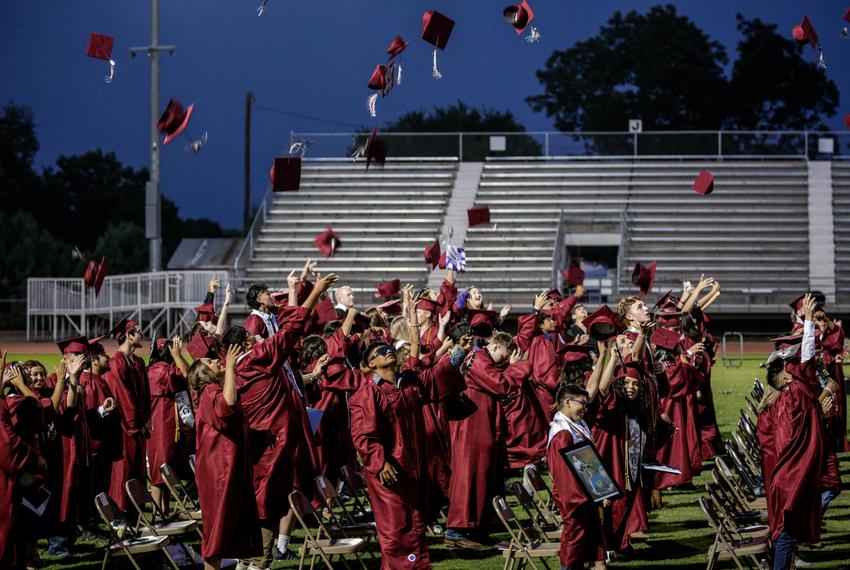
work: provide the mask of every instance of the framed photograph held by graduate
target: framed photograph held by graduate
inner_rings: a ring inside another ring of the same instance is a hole
[[[616,499],[622,497],[623,493],[607,472],[596,449],[590,442],[582,441],[558,451],[560,453],[582,487],[586,495],[595,503],[600,503],[606,499]]]

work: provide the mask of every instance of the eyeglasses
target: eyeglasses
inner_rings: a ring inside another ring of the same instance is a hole
[[[372,354],[374,358],[374,356],[386,356],[391,353],[396,355],[396,348],[392,345],[384,345],[375,349]]]

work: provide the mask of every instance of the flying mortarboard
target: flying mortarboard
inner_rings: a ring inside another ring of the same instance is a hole
[[[436,268],[440,261],[441,256],[440,245],[439,240],[435,240],[433,243],[425,248],[424,253],[424,259],[425,263],[430,263],[432,267],[432,270]]]
[[[517,35],[521,35],[534,18],[534,13],[530,6],[526,0],[522,0],[521,4],[508,5],[503,11],[503,16],[515,29]],[[537,42],[542,37],[532,25],[530,34],[525,40],[529,42]]]
[[[792,36],[795,42],[800,45],[810,44],[813,48],[818,50],[819,55],[817,64],[819,68],[826,69],[822,48],[819,43],[819,38],[817,33],[807,16],[804,16],[802,22],[792,28]]]
[[[99,262],[92,260],[88,262],[84,275],[84,282],[87,287],[93,287],[95,290],[95,296],[98,296],[105,278],[106,272],[106,267],[105,258],[102,257]]]
[[[217,325],[218,316],[212,303],[203,303],[196,307],[195,310],[198,322],[210,322]]]
[[[442,76],[437,65],[437,49],[444,50],[454,26],[454,21],[442,14],[436,11],[427,11],[423,13],[422,26],[422,39],[435,47],[433,54],[433,59],[432,76],[439,80]]]
[[[88,354],[88,340],[84,335],[62,340],[57,342],[57,346],[58,346],[63,355],[71,353]]]
[[[610,339],[626,329],[626,326],[622,323],[614,312],[606,305],[602,305],[595,311],[586,317],[582,322],[588,330],[589,335],[596,340],[603,341]]]
[[[396,316],[402,314],[402,305],[400,299],[392,299],[381,304],[376,307],[383,313],[389,316]]]
[[[86,56],[107,61],[109,66],[109,75],[104,78],[107,84],[113,80],[115,68],[118,64],[111,58],[111,54],[114,42],[114,37],[103,34],[91,32],[89,36],[87,51]]]
[[[387,49],[388,59],[394,63],[397,70],[395,82],[397,84],[401,84],[402,78],[402,68],[400,55],[406,48],[410,42],[405,42],[403,38],[398,34],[393,40]]]
[[[366,143],[364,152],[366,160],[366,168],[367,172],[370,165],[373,161],[378,164],[384,164],[387,156],[387,147],[384,141],[377,136],[377,128],[374,127]]]
[[[475,206],[467,210],[469,227],[474,227],[488,224],[490,221],[490,214],[489,207],[485,205],[478,206]]]
[[[569,288],[574,288],[583,284],[585,273],[581,268],[579,264],[572,261],[569,266],[562,274],[565,286]]]
[[[803,307],[804,296],[809,293],[804,293],[789,303],[789,305],[795,312],[801,310]],[[816,298],[816,303],[815,310],[822,310],[820,303],[818,303]],[[813,297],[815,295],[812,293]]]
[[[708,170],[702,170],[694,181],[693,188],[698,194],[705,195],[712,194],[714,187],[714,177]]]
[[[639,287],[640,291],[640,296],[642,297],[651,291],[653,287],[656,270],[656,262],[653,262],[645,266],[644,266],[637,262],[631,276],[631,282]]]
[[[374,298],[382,298],[380,297],[388,298],[399,294],[401,288],[400,279],[394,279],[389,281],[384,282],[377,285],[377,291]]]
[[[194,110],[194,104],[190,104],[185,110],[178,100],[171,98],[166,108],[160,117],[157,123],[158,130],[166,135],[162,144],[164,146],[173,140],[185,131],[188,125],[189,120]],[[202,137],[197,139],[190,137],[190,141],[187,146],[187,150],[197,153],[207,140],[207,135],[205,131]]]
[[[315,237],[314,242],[316,246],[325,257],[331,257],[342,244],[342,243],[338,236],[334,231],[330,225],[326,229]]]
[[[339,318],[333,303],[327,297],[317,302],[315,306],[315,310],[317,321],[319,325],[324,325],[329,322],[337,320]]]
[[[843,121],[845,126],[849,129],[850,129],[850,114],[848,114],[844,116]]]
[[[430,299],[420,299],[416,305],[416,310],[430,311],[428,312],[435,313],[437,310],[437,306],[435,302]]]
[[[383,98],[387,95],[393,87],[395,82],[394,75],[395,63],[390,61],[389,65],[384,65],[380,64],[376,66],[370,79],[367,85],[369,89],[380,91]],[[377,93],[367,97],[367,105],[371,117],[376,117]]]
[[[301,168],[301,157],[276,157],[269,175],[272,186],[273,192],[296,191],[300,188]]]

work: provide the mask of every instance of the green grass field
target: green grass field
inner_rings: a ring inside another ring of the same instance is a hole
[[[609,565],[613,568],[705,568],[705,553],[714,538],[697,504],[697,498],[701,493],[697,491],[664,494],[664,508],[650,514],[650,538],[648,542],[637,544],[635,556],[628,560],[621,560]],[[744,407],[744,397],[749,391],[754,377],[762,375],[757,360],[747,360],[741,368],[724,368],[719,364],[714,368],[712,381],[718,421],[725,438],[736,425],[740,407]],[[822,549],[805,551],[814,562],[812,568],[847,568],[850,562],[850,495],[843,493],[833,501],[826,515]],[[501,553],[494,551],[466,552],[446,549],[437,540],[430,550],[434,567],[444,570],[474,568],[482,570],[503,568]],[[46,567],[51,569],[74,568],[99,568],[103,551],[94,544],[77,543],[73,557],[56,564],[44,557]],[[850,454],[842,454],[842,479],[846,485],[850,481]],[[275,563],[271,568],[297,568],[296,561]],[[708,481],[708,469],[695,482],[698,489]],[[51,371],[59,356],[47,358],[41,358]],[[720,564],[719,568],[735,568],[734,562],[727,561]],[[35,356],[15,355],[9,357],[22,360]],[[550,566],[557,567],[557,559],[551,559]],[[367,558],[370,568],[379,566]],[[493,535],[502,541],[505,535]],[[300,542],[297,534],[293,541]]]

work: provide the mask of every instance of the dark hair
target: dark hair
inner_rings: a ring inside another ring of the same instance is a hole
[[[593,368],[593,364],[591,360],[587,358],[583,358],[578,360],[565,363],[561,370],[560,379],[561,383],[566,384],[584,385],[586,372],[592,372]]]
[[[680,332],[686,337],[697,342],[701,341],[701,333],[694,318],[688,314],[683,314],[680,318]]]
[[[247,330],[241,326],[230,326],[225,331],[221,339],[221,344],[226,347],[234,344],[242,347],[243,343],[247,340],[248,334]]]
[[[264,283],[256,283],[251,285],[246,293],[246,302],[248,307],[252,309],[259,309],[259,303],[257,299],[260,294],[265,291],[268,291],[268,285]]]
[[[192,389],[193,403],[196,410],[198,407],[202,391],[208,385],[214,383],[218,383],[218,379],[209,367],[200,359],[192,363],[188,371],[187,380]]]
[[[468,321],[461,321],[454,326],[451,332],[451,338],[455,343],[459,343],[460,339],[464,336],[471,335],[472,333],[472,327]]]
[[[159,348],[154,348],[150,355],[149,365],[159,362],[164,362],[169,365],[174,365],[174,360],[170,350],[171,345],[171,341],[169,340]]]
[[[302,365],[308,365],[315,360],[317,360],[323,355],[327,354],[327,346],[324,339],[318,335],[312,335],[303,339],[302,343],[301,358]]]
[[[323,337],[327,338],[333,335],[338,329],[342,327],[342,321],[336,320],[327,323],[323,330]]]
[[[39,361],[31,359],[23,362],[21,366],[28,373],[34,367],[41,367],[44,371],[47,376],[47,368]]]
[[[783,385],[777,385],[779,376],[785,369],[785,361],[781,358],[777,358],[767,363],[766,379],[770,386],[777,390],[781,390]]]
[[[650,419],[649,407],[647,398],[642,397],[645,392],[642,381],[638,378],[638,394],[636,400],[630,400],[626,395],[624,386],[626,377],[635,377],[627,374],[619,377],[613,381],[613,388],[617,397],[617,402],[625,414],[629,417],[635,418],[645,431],[649,431]]]
[[[556,394],[556,401],[558,408],[562,407],[567,400],[581,396],[589,399],[589,393],[580,386],[575,384],[561,384]]]

